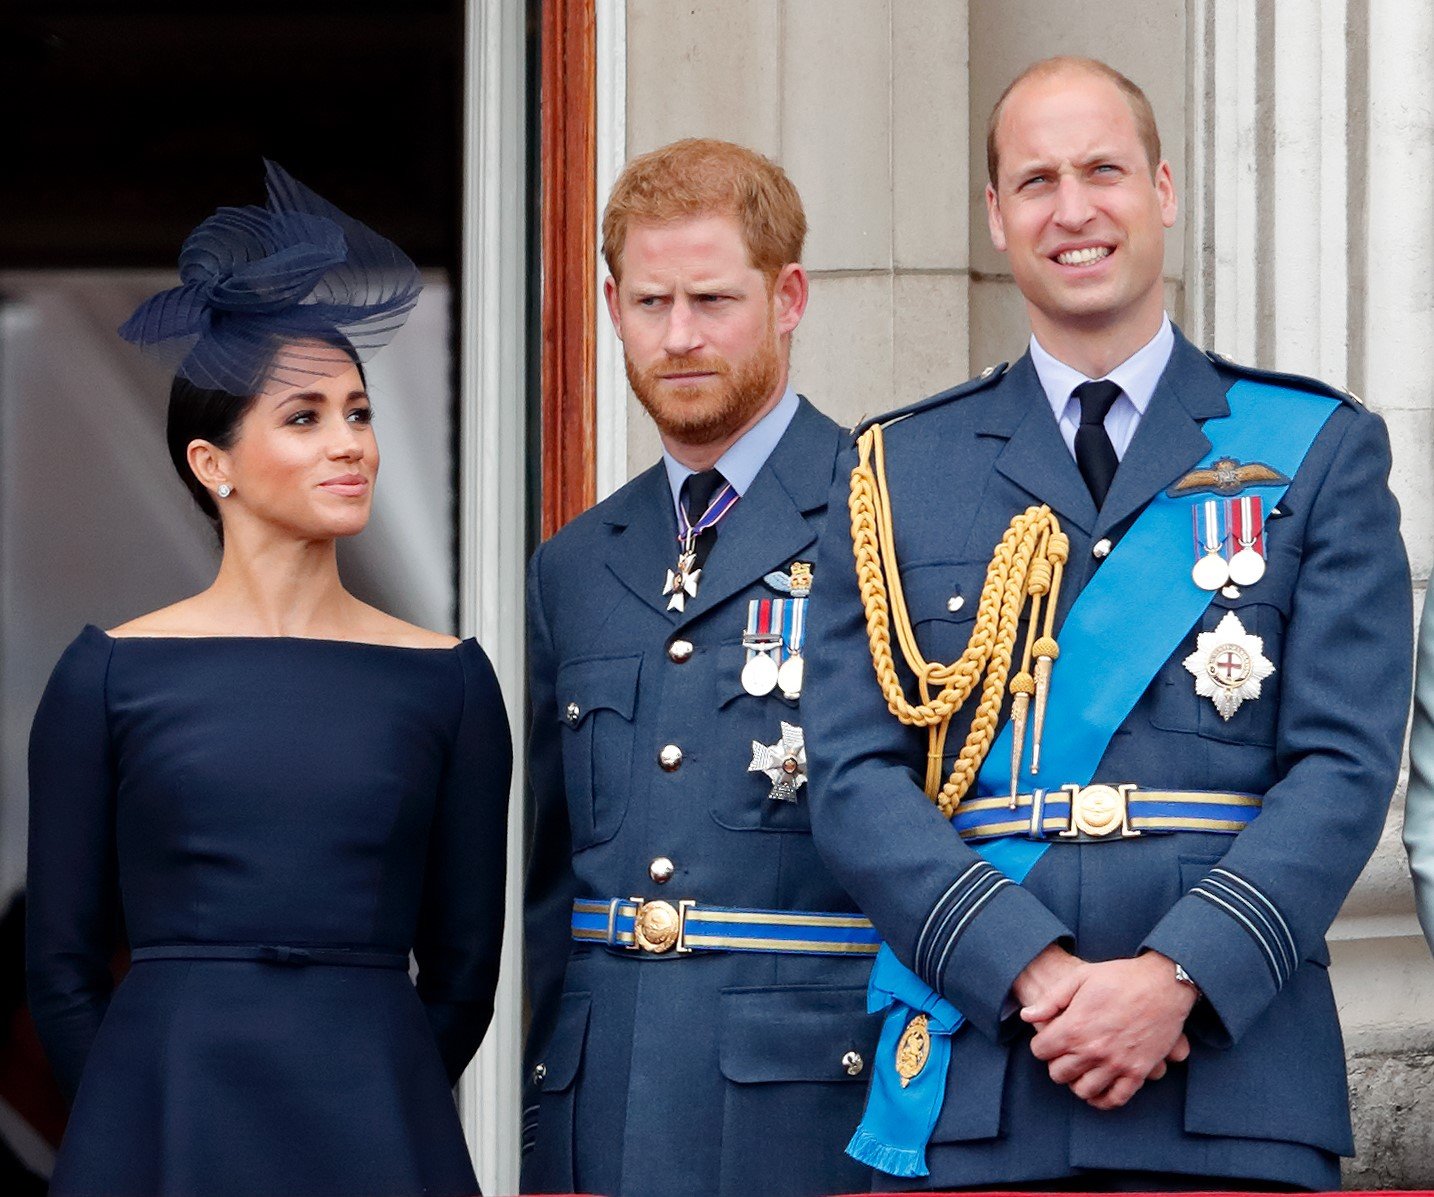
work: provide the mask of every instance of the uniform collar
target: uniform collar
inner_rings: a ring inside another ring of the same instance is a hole
[[[741,495],[745,494],[786,431],[798,409],[799,403],[797,394],[790,383],[777,404],[730,447],[714,464],[725,480]],[[662,455],[674,507],[678,504],[683,482],[695,472],[679,462],[664,447]]]
[[[1150,341],[1103,377],[1118,385],[1133,405],[1139,415],[1143,416],[1175,346],[1175,334],[1167,313],[1158,331]],[[1072,393],[1075,387],[1092,380],[1074,368],[1060,361],[1044,349],[1033,335],[1030,342],[1030,355],[1042,388],[1046,395],[1056,420],[1060,422],[1073,398]]]

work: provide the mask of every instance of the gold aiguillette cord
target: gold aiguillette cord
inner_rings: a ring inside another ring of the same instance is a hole
[[[925,661],[917,643],[901,585],[885,466],[882,428],[875,424],[858,441],[859,461],[851,476],[849,502],[854,558],[874,669],[889,710],[904,724],[928,728],[928,752],[924,791],[949,819],[973,783],[992,745],[1024,607],[1030,599],[1029,627],[1021,667],[1011,682],[1013,710],[1012,805],[1015,798],[1029,710],[1033,696],[1032,771],[1036,770],[1053,663],[1059,652],[1052,630],[1064,563],[1068,560],[1069,542],[1048,506],[1032,506],[1013,518],[993,554],[984,581],[971,637],[960,658],[949,664]],[[945,743],[951,720],[979,685],[981,693],[972,723],[949,776],[943,779]],[[916,679],[921,702],[911,703],[895,667],[891,644],[893,626],[905,663]]]

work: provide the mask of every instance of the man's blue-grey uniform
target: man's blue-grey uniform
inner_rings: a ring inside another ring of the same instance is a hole
[[[1410,691],[1411,588],[1396,502],[1387,487],[1390,453],[1384,422],[1350,397],[1309,380],[1255,372],[1199,351],[1177,333],[1174,349],[1099,513],[1066,446],[1029,356],[882,421],[897,555],[919,647],[928,660],[954,662],[966,647],[988,562],[1011,517],[1033,504],[1050,504],[1071,539],[1060,618],[1150,500],[1183,477],[1212,447],[1201,426],[1229,414],[1226,393],[1241,378],[1340,397],[1266,525],[1267,572],[1255,585],[1212,593],[1208,609],[1169,657],[1110,741],[1092,781],[1152,788],[1264,795],[1261,814],[1237,835],[1185,831],[1094,843],[1053,842],[1020,885],[1010,884],[971,850],[921,792],[926,737],[889,716],[873,672],[849,543],[830,535],[818,559],[824,588],[813,606],[806,711],[814,834],[821,853],[902,962],[967,1016],[953,1041],[945,1101],[929,1148],[930,1186],[1012,1185],[1099,1168],[1255,1178],[1323,1189],[1339,1187],[1338,1156],[1353,1154],[1344,1054],[1329,978],[1325,933],[1377,841],[1397,777]],[[1013,980],[1043,948],[1058,941],[1092,962],[1158,950],[1183,966],[1204,993],[1189,1022],[1192,1056],[1113,1113],[1097,1111],[1051,1081],[1009,1005]],[[1275,672],[1226,722],[1182,663],[1229,611],[1257,637]],[[1124,594],[1132,629],[1163,595]],[[958,720],[947,743],[947,768],[967,729]],[[1052,688],[1081,686],[1056,661]]]
[[[572,938],[574,900],[662,900],[668,903],[774,912],[834,912],[864,924],[812,846],[805,786],[793,802],[772,799],[773,780],[753,765],[754,744],[776,744],[803,713],[780,689],[756,698],[741,684],[750,601],[787,597],[766,575],[790,574],[793,562],[813,563],[845,434],[829,419],[791,391],[749,436],[776,420],[791,420],[725,519],[684,611],[670,610],[663,579],[677,559],[677,519],[669,475],[661,462],[564,528],[535,554],[529,572],[532,717],[530,771],[536,824],[526,903],[526,951],[533,1018],[526,1057],[523,1190],[617,1194],[817,1194],[867,1188],[870,1172],[842,1154],[860,1112],[877,1025],[864,1010],[872,947],[843,957],[754,951],[645,951],[632,944],[633,908],[620,903],[615,946],[606,945],[601,914],[592,940]],[[844,510],[837,509],[832,528],[845,537]]]

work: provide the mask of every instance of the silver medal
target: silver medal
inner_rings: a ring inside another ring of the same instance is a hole
[[[1229,563],[1228,571],[1230,580],[1240,586],[1246,587],[1254,585],[1263,577],[1266,569],[1266,562],[1262,555],[1252,547],[1242,547],[1234,554]]]
[[[779,683],[779,669],[776,662],[768,652],[758,652],[744,665],[741,675],[741,682],[744,690],[750,695],[758,697],[770,694]]]
[[[1231,580],[1231,572],[1229,566],[1223,556],[1217,551],[1205,553],[1194,565],[1191,575],[1194,582],[1200,589],[1212,592],[1218,590]]]
[[[800,654],[792,654],[780,667],[777,674],[777,682],[786,698],[794,701],[800,697],[804,678],[804,662]]]

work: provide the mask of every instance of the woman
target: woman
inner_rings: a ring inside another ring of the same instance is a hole
[[[222,210],[192,233],[181,256],[181,287],[149,299],[120,332],[143,348],[183,355],[170,398],[169,448],[182,480],[220,532],[223,561],[209,590],[106,632],[86,627],[59,662],[37,713],[31,744],[30,977],[32,1011],[57,1073],[75,1099],[51,1192],[80,1195],[459,1195],[478,1191],[450,1092],[491,1019],[501,934],[510,736],[495,677],[479,645],[414,627],[358,601],[341,586],[334,545],[366,526],[379,459],[361,361],[397,328],[418,296],[417,270],[396,248],[269,165],[269,207]],[[112,995],[109,970],[122,908],[133,966]]]

